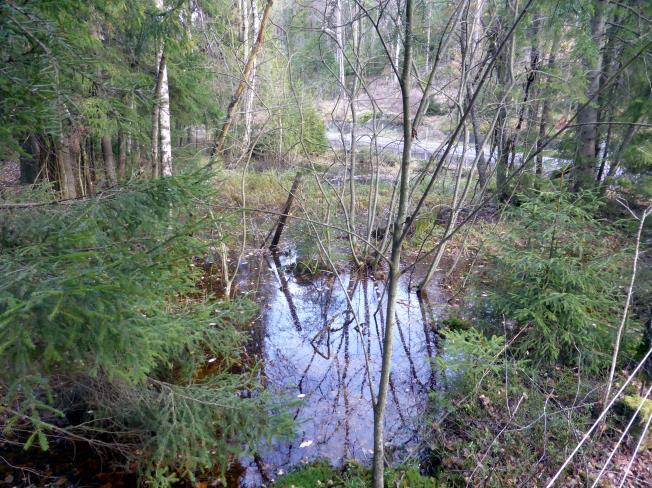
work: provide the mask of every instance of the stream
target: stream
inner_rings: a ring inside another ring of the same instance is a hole
[[[373,416],[366,364],[368,360],[374,385],[379,381],[386,306],[383,279],[341,271],[339,275],[324,273],[304,277],[293,272],[296,256],[293,250],[279,254],[251,255],[242,264],[239,283],[241,291],[253,296],[261,305],[261,312],[254,329],[252,351],[261,361],[266,388],[277,397],[296,400],[290,408],[296,424],[296,437],[290,442],[274,441],[272,446],[263,449],[258,460],[242,459],[245,472],[241,487],[261,486],[264,481],[261,470],[271,479],[287,471],[294,465],[319,458],[337,465],[350,458],[369,463],[373,450]],[[401,460],[417,455],[420,425],[430,391],[437,387],[437,374],[432,361],[437,351],[437,338],[433,324],[442,314],[447,305],[441,289],[435,286],[428,293],[429,303],[418,299],[415,293],[408,291],[409,275],[404,275],[399,284],[394,335],[392,369],[385,421],[385,439],[388,453]]]
[[[397,155],[401,155],[403,150],[403,137],[401,125],[380,122],[376,133],[366,124],[357,124],[356,146],[368,148],[375,145],[378,151]],[[340,121],[331,121],[326,123],[326,137],[332,149],[351,148],[351,123]],[[413,139],[411,147],[411,157],[417,160],[427,160],[443,146],[444,140],[429,137],[429,130],[424,128],[424,134],[419,138]],[[474,144],[470,143],[464,150],[461,140],[451,148],[450,155],[451,159],[464,157],[464,164],[467,169],[473,165],[476,155]],[[546,156],[542,156],[544,171],[548,173],[570,164],[570,160]],[[520,165],[529,154],[515,153],[515,162]],[[485,149],[485,158],[489,161],[495,160],[496,155]]]

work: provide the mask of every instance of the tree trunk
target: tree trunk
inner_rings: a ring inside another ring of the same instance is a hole
[[[156,86],[154,95],[155,99],[154,109],[152,115],[152,148],[151,152],[152,156],[152,177],[158,177],[159,175],[168,176],[172,176],[172,152],[169,91],[167,68],[164,50],[164,42],[160,40],[157,54],[157,75]],[[164,5],[163,0],[156,0],[156,6],[159,12],[163,11]]]
[[[77,140],[74,136],[62,136],[57,143],[56,151],[59,188],[64,199],[70,199],[77,198],[79,195],[76,176],[77,158],[78,151],[74,146]]]
[[[157,178],[160,173],[160,161],[159,157],[160,137],[160,100],[161,88],[160,63],[162,55],[158,57],[157,64],[157,68],[156,83],[154,93],[154,104],[152,112],[151,133],[151,174],[153,178]]]
[[[245,127],[244,144],[246,148],[249,145],[251,138],[253,115],[253,109],[255,94],[255,90],[257,78],[257,59],[254,59],[246,95],[245,112]],[[257,0],[251,0],[252,31],[251,36],[256,40],[260,27],[260,21],[258,13]],[[247,55],[249,54],[249,50],[247,47]],[[247,0],[242,0],[246,3]]]
[[[360,52],[360,31],[359,20],[355,20],[356,16],[355,8],[353,5],[351,14],[353,19],[351,27],[352,31],[351,40],[355,66],[355,72],[352,77],[349,99],[351,114],[351,129],[350,133],[351,137],[350,167],[349,176],[349,229],[351,232],[349,235],[353,256],[357,264],[358,260],[355,252],[356,208],[356,195],[355,180],[357,157],[356,131],[357,115],[356,99],[358,87],[358,80]]]
[[[23,184],[31,184],[35,182],[39,172],[40,150],[37,138],[33,134],[29,134],[23,142],[22,146],[23,152],[20,157],[20,182]]]
[[[586,97],[593,101],[581,109],[577,117],[578,128],[576,134],[577,147],[575,161],[573,168],[573,187],[574,191],[591,188],[595,185],[595,170],[597,158],[595,150],[598,133],[598,108],[595,98],[598,92],[602,72],[603,58],[602,48],[604,41],[607,0],[595,0],[591,28],[593,41],[597,49],[596,57],[587,56],[584,60],[584,65],[587,72],[587,86]]]
[[[496,144],[498,148],[498,152],[496,164],[496,188],[499,198],[502,199],[507,195],[506,181],[508,176],[508,166],[509,156],[511,149],[512,138],[508,132],[508,128],[507,111],[504,103],[500,103],[496,132]],[[499,97],[503,99],[505,92],[499,89]]]
[[[106,174],[107,180],[110,186],[114,186],[117,182],[117,177],[115,161],[113,152],[111,139],[109,135],[105,135],[101,137],[101,145],[104,163],[105,172]]]
[[[535,170],[536,174],[541,175],[543,174],[543,155],[542,153],[544,141],[546,137],[547,124],[550,117],[550,95],[547,93],[546,88],[549,84],[548,78],[546,78],[545,85],[542,86],[540,91],[543,95],[543,101],[539,123],[538,134],[536,142],[536,150],[537,152],[535,166]],[[559,42],[559,33],[555,31],[553,38],[550,53],[547,64],[547,72],[551,73],[555,67],[556,59],[556,54]]]
[[[80,146],[81,169],[83,173],[83,179],[85,190],[86,195],[91,196],[95,195],[95,190],[94,171],[93,164],[88,155],[86,148],[89,144],[84,144]]]
[[[387,288],[387,295],[386,324],[383,341],[381,376],[377,397],[374,407],[374,444],[373,467],[373,488],[384,488],[384,416],[390,377],[393,340],[393,330],[398,284],[401,272],[401,252],[409,190],[409,175],[412,139],[412,132],[410,99],[412,52],[412,32],[413,0],[405,0],[405,40],[402,72],[400,82],[402,97],[403,119],[403,135],[404,139],[401,168],[398,209],[393,228],[391,258]]]
[[[460,50],[465,67],[466,75],[463,80],[465,87],[465,109],[469,111],[474,139],[474,147],[478,156],[477,161],[478,182],[481,189],[485,188],[488,182],[488,164],[484,155],[484,141],[477,113],[476,105],[471,103],[474,91],[473,84],[468,75],[472,62],[472,53],[469,49],[469,37],[474,39],[478,36],[478,32],[480,28],[480,21],[481,11],[478,11],[474,17],[470,33],[468,26],[469,8],[467,5],[460,23]]]
[[[627,148],[636,132],[638,127],[632,124],[628,126],[626,130],[620,145],[619,145],[612,158],[609,169],[607,173],[607,177],[613,177],[621,161],[624,152]]]
[[[170,113],[170,109],[169,90],[167,68],[166,64],[165,55],[161,56],[160,75],[161,80],[160,95],[159,124],[160,131],[161,151],[161,175],[165,177],[172,176],[172,159],[171,136]]]
[[[507,111],[508,95],[513,81],[512,66],[513,44],[513,36],[510,36],[505,47],[501,52],[496,54],[497,60],[495,66],[498,82],[497,92],[499,103],[497,123],[495,131],[496,144],[498,148],[496,167],[496,188],[499,199],[504,199],[507,195],[506,181],[508,176],[509,157],[514,143],[513,135],[510,130]],[[492,51],[496,52],[502,36],[507,32],[506,19],[507,15],[502,15],[492,37]],[[512,7],[509,1],[506,1],[508,13],[513,17]]]
[[[485,188],[488,182],[488,164],[485,158],[484,151],[484,138],[481,133],[480,125],[477,114],[475,104],[471,104],[469,108],[474,139],[474,143],[476,154],[479,154],[477,161],[478,182],[481,189]],[[472,95],[470,87],[467,87],[467,101],[469,101]]]
[[[123,131],[119,131],[119,147],[118,170],[118,177],[121,181],[125,178],[126,174],[127,148],[127,134]]]
[[[230,129],[235,111],[239,103],[248,81],[253,65],[256,60],[257,54],[263,42],[264,36],[264,31],[270,15],[273,4],[273,0],[268,0],[263,13],[257,38],[254,45],[251,50],[246,64],[243,70],[241,78],[237,88],[227,109],[225,118],[222,126],[211,152],[211,157],[212,163],[222,153],[226,137]]]
[[[334,27],[337,46],[336,49],[336,57],[338,64],[338,70],[339,92],[342,97],[345,93],[346,87],[344,61],[344,41],[343,30],[344,28],[342,20],[341,0],[335,0],[335,10],[334,15],[336,24]]]
[[[250,37],[249,12],[249,0],[239,0],[240,26],[240,40],[242,44],[242,65],[244,66],[250,54],[250,49],[249,45]],[[250,79],[248,76],[247,81],[247,86],[244,97],[245,97],[245,106],[244,113],[245,131],[243,140],[243,144],[245,148],[248,146],[250,133],[250,122],[251,120],[249,112]],[[252,65],[252,74],[255,68]],[[256,0],[252,0],[252,4],[254,4]]]
[[[530,28],[530,34],[532,42],[530,52],[530,61],[523,89],[523,97],[521,105],[519,109],[518,120],[514,130],[512,138],[509,168],[514,168],[516,159],[516,148],[520,146],[523,135],[523,124],[527,116],[528,120],[534,116],[534,107],[530,102],[531,95],[535,92],[538,79],[538,74],[541,62],[540,57],[539,41],[540,35],[540,26],[542,18],[538,12],[534,12]],[[527,130],[525,136],[527,139]]]
[[[286,222],[291,210],[295,196],[301,180],[301,174],[297,173],[293,181],[283,212],[279,217],[275,232],[270,246],[270,250],[277,250]]]

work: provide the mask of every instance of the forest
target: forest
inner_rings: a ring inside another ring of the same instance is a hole
[[[0,485],[10,487],[338,487],[342,488],[513,487],[652,487],[652,1],[643,0],[1,0],[0,15]]]

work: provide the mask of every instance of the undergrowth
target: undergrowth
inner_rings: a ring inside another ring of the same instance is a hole
[[[198,237],[207,222],[195,202],[210,197],[210,175],[198,174],[133,183],[92,200],[3,211],[0,227],[0,347],[3,435],[9,442],[22,442],[26,448],[49,449],[53,439],[65,437],[118,452],[127,468],[137,468],[142,478],[162,487],[182,478],[191,479],[202,469],[224,469],[232,457],[256,448],[263,439],[289,432],[289,423],[259,385],[255,364],[245,364],[241,327],[251,321],[256,307],[247,301],[226,302],[196,298],[197,271],[190,264],[192,255],[201,255],[207,245]]]
[[[371,486],[372,481],[370,470],[354,462],[345,463],[342,468],[335,468],[323,460],[295,468],[289,473],[279,478],[273,486],[281,488],[304,488],[325,487],[348,488],[366,488]],[[417,468],[409,466],[401,466],[394,468],[386,468],[385,473],[385,486],[395,488],[443,488],[447,485],[442,484],[433,478],[421,475]]]

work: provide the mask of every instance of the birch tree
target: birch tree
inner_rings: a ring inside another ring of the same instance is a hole
[[[167,67],[164,50],[165,42],[160,39],[157,54],[157,80],[155,94],[155,99],[152,120],[152,156],[153,174],[155,177],[159,175],[159,167],[161,176],[172,176],[172,151],[171,130],[169,89]],[[158,11],[163,14],[164,8],[164,4],[163,0],[156,0],[156,6]]]
[[[252,129],[253,109],[257,79],[257,69],[258,63],[257,58],[254,58],[251,69],[251,73],[249,78],[249,82],[246,93],[245,112],[245,123],[244,146],[247,147],[250,142]],[[258,10],[257,0],[251,0],[251,36],[254,40],[257,38],[260,27],[260,20]],[[245,52],[247,57],[250,53],[248,48],[249,42],[245,40]],[[243,22],[247,23],[244,12],[243,10]],[[242,0],[245,5],[247,0]],[[243,36],[248,37],[248,32]]]

